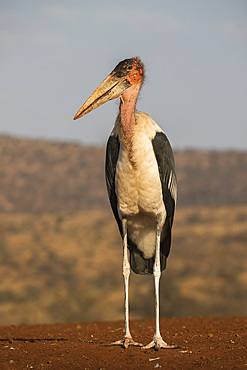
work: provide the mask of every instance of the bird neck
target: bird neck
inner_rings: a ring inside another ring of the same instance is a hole
[[[133,134],[135,125],[136,125],[135,112],[136,103],[140,88],[141,88],[141,84],[135,84],[125,91],[121,96],[120,111],[121,129],[121,133],[122,139],[125,145],[129,151],[131,151],[132,145]]]

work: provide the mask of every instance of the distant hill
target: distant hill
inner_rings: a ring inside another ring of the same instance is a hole
[[[105,149],[101,147],[84,146],[76,143],[65,143],[26,139],[19,138],[2,135],[0,139],[0,213],[9,213],[32,212],[36,213],[64,211],[74,212],[89,209],[100,209],[109,207],[106,192],[104,177],[104,167]],[[230,151],[226,152],[185,150],[187,151],[175,151],[175,157],[179,189],[179,206],[240,204],[247,203],[247,152]]]
[[[0,325],[27,323],[70,322],[123,319],[122,252],[120,236],[108,203],[104,178],[104,148],[88,147],[77,144],[21,139],[0,135]],[[219,152],[179,151],[175,154],[179,187],[179,200],[173,230],[172,249],[160,288],[161,317],[208,316],[229,315],[246,316],[246,296],[247,278],[245,262],[247,239],[247,152]],[[131,318],[153,317],[153,278],[132,274],[130,289]]]

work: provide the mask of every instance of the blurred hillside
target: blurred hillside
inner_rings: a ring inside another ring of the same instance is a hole
[[[122,247],[118,231],[110,210],[107,210],[89,210],[77,213],[36,214],[0,214],[0,325],[24,323],[47,323],[123,319]],[[246,297],[247,293],[247,265],[246,256],[247,234],[247,206],[222,207],[179,208],[177,212],[174,226],[172,248],[168,261],[167,269],[163,272],[161,282],[161,316],[166,317],[211,316],[230,316],[247,315]],[[130,318],[147,318],[154,317],[154,301],[153,276],[137,276],[132,271],[130,279]]]
[[[53,212],[66,210],[71,212],[89,209],[105,209],[108,205],[104,177],[104,168],[105,148],[87,147],[78,144],[51,142],[36,140],[19,139],[7,136],[0,136],[0,212],[8,213],[27,212]],[[177,151],[175,156],[179,188],[179,206],[239,204],[247,203],[247,152],[225,152]]]
[[[107,199],[104,181],[104,149],[73,144],[21,139],[0,135],[0,325],[26,323],[66,322],[96,320],[113,320],[123,318],[122,250],[120,237]],[[247,293],[247,265],[246,256],[247,234],[247,152],[217,152],[179,151],[175,153],[179,186],[179,201],[174,224],[172,248],[168,261],[168,266],[161,280],[161,316],[194,316],[247,315],[246,299]],[[130,283],[130,318],[154,317],[153,277],[137,276],[132,273]]]

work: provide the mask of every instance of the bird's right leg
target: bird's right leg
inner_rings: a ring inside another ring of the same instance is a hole
[[[156,306],[155,313],[156,318],[155,333],[153,339],[148,345],[142,347],[142,349],[147,349],[152,348],[154,347],[157,351],[161,348],[178,348],[178,346],[174,345],[168,345],[162,338],[159,327],[159,284],[161,275],[160,254],[160,247],[161,227],[161,223],[159,219],[160,218],[157,218],[156,225],[156,236],[155,255],[155,259],[153,268],[153,272],[155,285],[155,308]]]
[[[142,346],[142,344],[134,341],[130,333],[129,324],[129,303],[128,292],[129,282],[130,270],[130,266],[128,258],[127,237],[127,221],[125,218],[122,220],[123,234],[123,271],[122,269],[123,274],[124,284],[125,300],[124,304],[125,322],[125,333],[123,339],[110,343],[110,345],[120,345],[124,348],[128,348],[129,345],[140,346]]]

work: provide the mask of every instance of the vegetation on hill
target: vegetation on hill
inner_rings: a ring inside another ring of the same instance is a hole
[[[22,139],[5,136],[0,136],[0,212],[8,213],[25,212],[36,212],[78,211],[88,209],[106,209],[108,205],[104,177],[104,168],[105,148],[87,147],[79,144],[51,142],[46,141]],[[179,206],[239,204],[247,203],[247,152],[205,152],[191,151],[175,151],[175,156],[179,189]]]
[[[69,322],[99,320],[123,319],[122,248],[118,230],[110,210],[89,210],[78,213],[37,214],[0,214],[0,257],[1,261],[0,278],[0,324]],[[229,207],[180,208],[177,212],[174,227],[172,248],[167,268],[163,273],[161,281],[161,316],[166,317],[247,315],[246,299],[247,293],[246,253],[247,237],[247,206]],[[130,279],[130,308],[131,318],[143,318],[154,317],[153,276],[139,276],[132,273]]]
[[[0,325],[24,323],[42,323],[118,319],[123,317],[122,255],[121,240],[107,198],[104,180],[104,148],[86,147],[78,144],[50,142],[14,138],[0,135]],[[161,283],[161,316],[247,315],[246,306],[247,281],[246,266],[247,224],[247,152],[221,152],[179,151],[175,154],[179,189],[179,200],[174,224],[172,250]],[[153,278],[131,274],[130,299],[131,318],[153,317]]]

